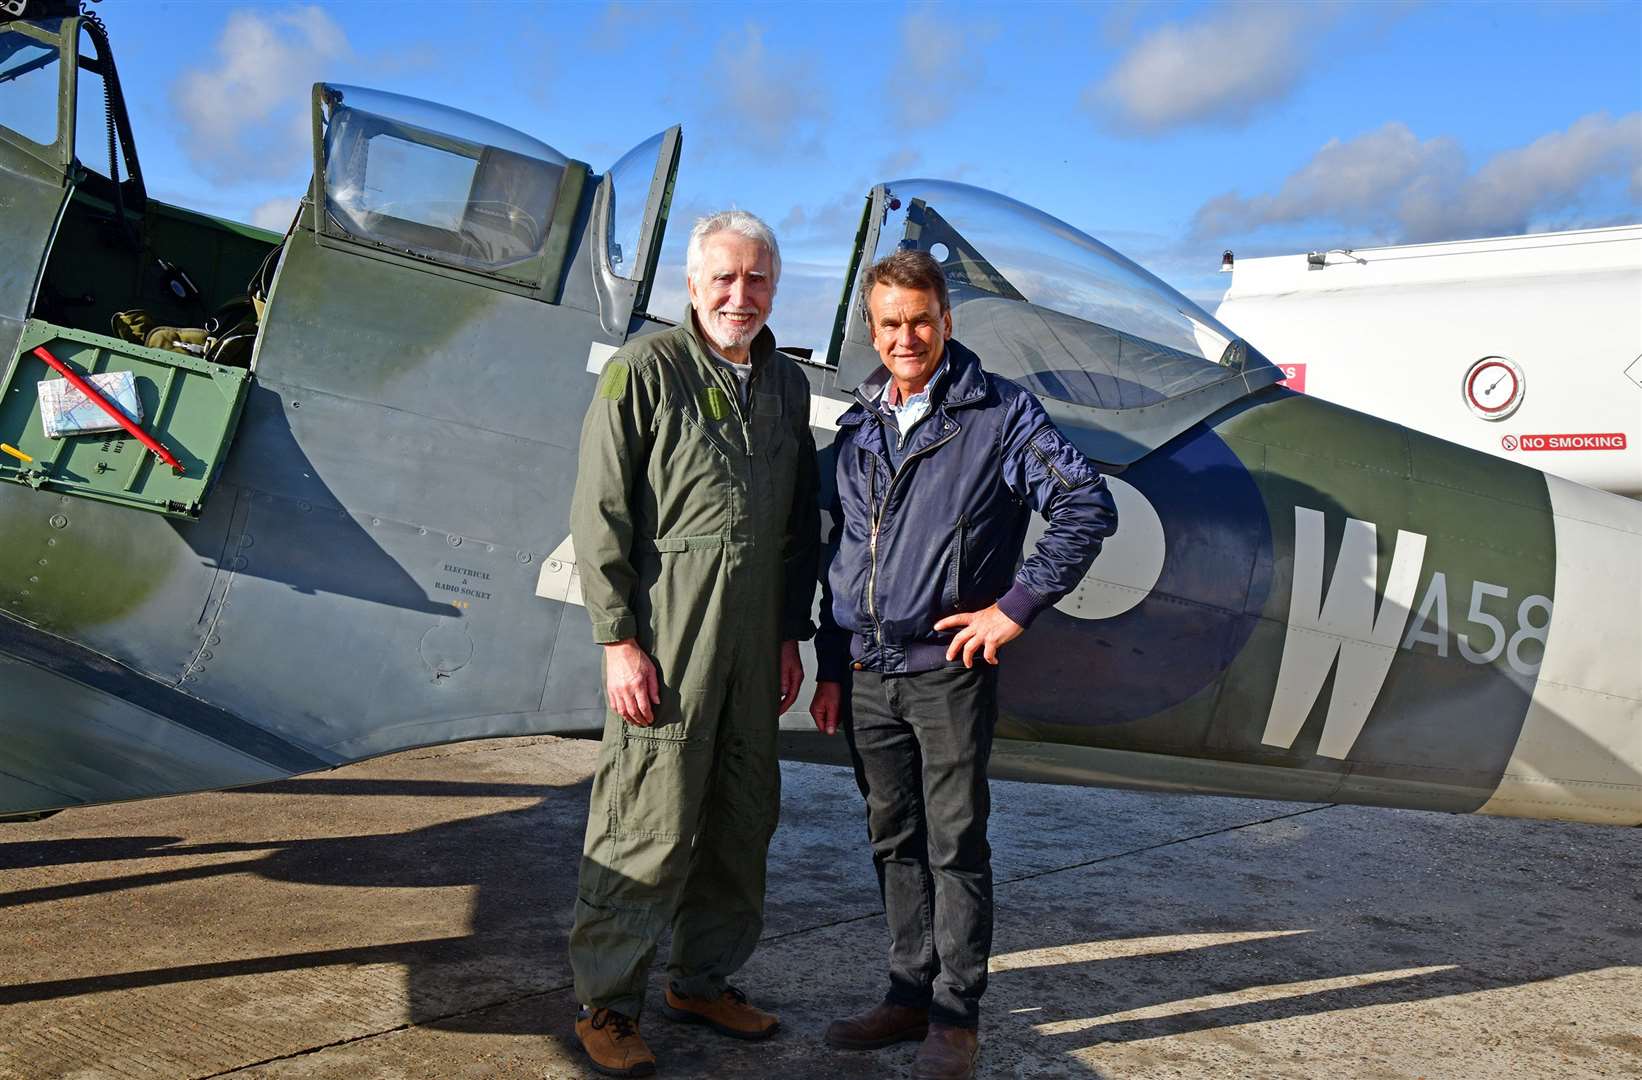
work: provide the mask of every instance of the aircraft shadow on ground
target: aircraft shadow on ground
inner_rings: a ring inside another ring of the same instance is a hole
[[[1453,873],[1426,867],[1419,891],[1400,906],[1366,911],[1361,893],[1386,889],[1381,874],[1362,853],[1338,849],[1327,863],[1308,869],[1307,831],[1265,841],[1294,845],[1289,881],[1261,880],[1237,860],[1221,864],[1230,894],[1208,896],[1200,867],[1189,873],[1152,853],[1084,869],[1076,896],[1056,892],[1040,913],[1033,903],[1034,879],[999,882],[1000,950],[1068,950],[1066,958],[1013,965],[993,974],[989,1001],[1026,1013],[1042,1033],[1036,1052],[1053,1056],[1097,1045],[1432,999],[1539,982],[1614,966],[1642,965],[1642,926],[1607,928],[1629,945],[1597,955],[1580,941],[1589,928],[1563,924],[1557,911],[1524,911],[1496,926],[1468,906],[1482,876],[1497,877],[1502,889],[1522,868],[1485,857]],[[569,988],[565,955],[588,792],[587,781],[565,786],[318,778],[249,788],[246,793],[541,798],[531,805],[400,832],[256,843],[181,844],[158,835],[0,844],[0,867],[40,867],[80,862],[260,853],[260,857],[21,890],[0,896],[1,908],[240,874],[303,885],[382,890],[469,886],[474,896],[467,933],[407,942],[297,950],[282,954],[0,986],[0,1006],[331,965],[398,964],[407,974],[410,1022],[456,1031],[564,1036],[568,1021],[529,999]],[[839,1004],[881,981],[883,957],[848,943],[856,928],[875,924],[865,839],[857,834],[858,861],[835,872],[834,897],[815,897],[812,877],[798,885],[814,903],[800,930],[840,936],[838,971],[803,978],[787,993],[831,995]],[[1079,945],[1208,933],[1210,944],[1086,960],[1076,959]],[[1518,829],[1569,829],[1568,825],[1431,817],[1481,831],[1470,850],[1499,850]],[[772,894],[782,889],[781,874],[802,874],[806,847],[792,847],[774,867]],[[1100,896],[1157,893],[1128,919]],[[1282,893],[1283,905],[1238,908],[1238,889]],[[761,948],[781,967],[783,941],[805,937],[780,926]],[[1571,876],[1565,887],[1578,892],[1585,869],[1571,860],[1548,868]],[[1347,822],[1344,835],[1370,845],[1376,822]],[[1238,933],[1283,935],[1229,942],[1214,935]],[[1249,991],[1261,1000],[1228,1002],[1218,996]],[[1398,813],[1346,808],[1330,814]]]

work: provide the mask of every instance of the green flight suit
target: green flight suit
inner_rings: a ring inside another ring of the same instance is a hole
[[[583,594],[598,643],[635,638],[657,666],[661,699],[652,728],[630,725],[609,710],[595,776],[569,951],[579,1002],[638,1017],[658,938],[671,924],[670,978],[682,993],[714,997],[750,956],[761,932],[767,847],[778,820],[780,783],[776,745],[780,641],[808,639],[818,543],[817,467],[809,422],[809,382],[794,361],[776,352],[768,328],[754,339],[747,405],[741,404],[738,379],[707,352],[691,312],[682,326],[633,341],[608,360],[584,423],[571,525]]]

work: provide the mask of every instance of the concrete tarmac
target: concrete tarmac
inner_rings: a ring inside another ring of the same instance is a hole
[[[1367,809],[995,783],[993,829],[999,915],[979,1074],[986,1077],[1635,1077],[1642,1074],[1642,831]],[[570,1028],[575,1006],[564,952],[595,744],[533,737],[419,751],[260,788],[66,812],[41,823],[0,825],[0,1078],[590,1077]],[[766,937],[738,982],[785,1023],[770,1043],[739,1044],[661,1017],[659,968],[644,1028],[668,1077],[905,1077],[914,1047],[851,1055],[827,1049],[820,1036],[829,1017],[867,1007],[883,992],[886,936],[852,777],[837,767],[786,765],[782,824],[772,851]]]

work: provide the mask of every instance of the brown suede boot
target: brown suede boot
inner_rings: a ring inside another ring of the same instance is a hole
[[[901,1005],[885,1001],[862,1013],[832,1021],[826,1030],[825,1041],[834,1048],[848,1050],[874,1050],[900,1042],[924,1040],[929,1030],[927,1009]]]
[[[971,1080],[978,1051],[978,1036],[976,1030],[931,1023],[927,1036],[917,1052],[911,1074],[914,1080]]]
[[[640,1077],[655,1074],[656,1060],[639,1033],[637,1020],[605,1008],[584,1009],[578,1015],[575,1026],[576,1033],[595,1070],[604,1075],[619,1077]]]
[[[721,1034],[744,1040],[761,1040],[772,1036],[780,1025],[777,1017],[748,1004],[746,995],[734,987],[727,987],[717,999],[684,996],[667,987],[663,1009],[668,1018],[683,1022],[705,1024]]]

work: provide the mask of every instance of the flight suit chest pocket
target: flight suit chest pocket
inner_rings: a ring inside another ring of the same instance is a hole
[[[796,443],[796,439],[784,414],[780,394],[759,392],[752,395],[753,428],[759,445],[766,457],[773,462],[784,457],[790,457]]]
[[[797,473],[796,458],[798,442],[789,417],[784,413],[781,396],[771,393],[754,393],[753,424],[757,448],[762,457],[762,492],[763,512],[767,521],[784,523],[789,513]]]
[[[687,454],[703,453],[720,463],[737,452],[726,429],[734,423],[734,415],[727,396],[718,386],[706,386],[698,389],[690,403],[677,411],[684,422],[678,451]],[[676,463],[668,462],[669,469]]]

